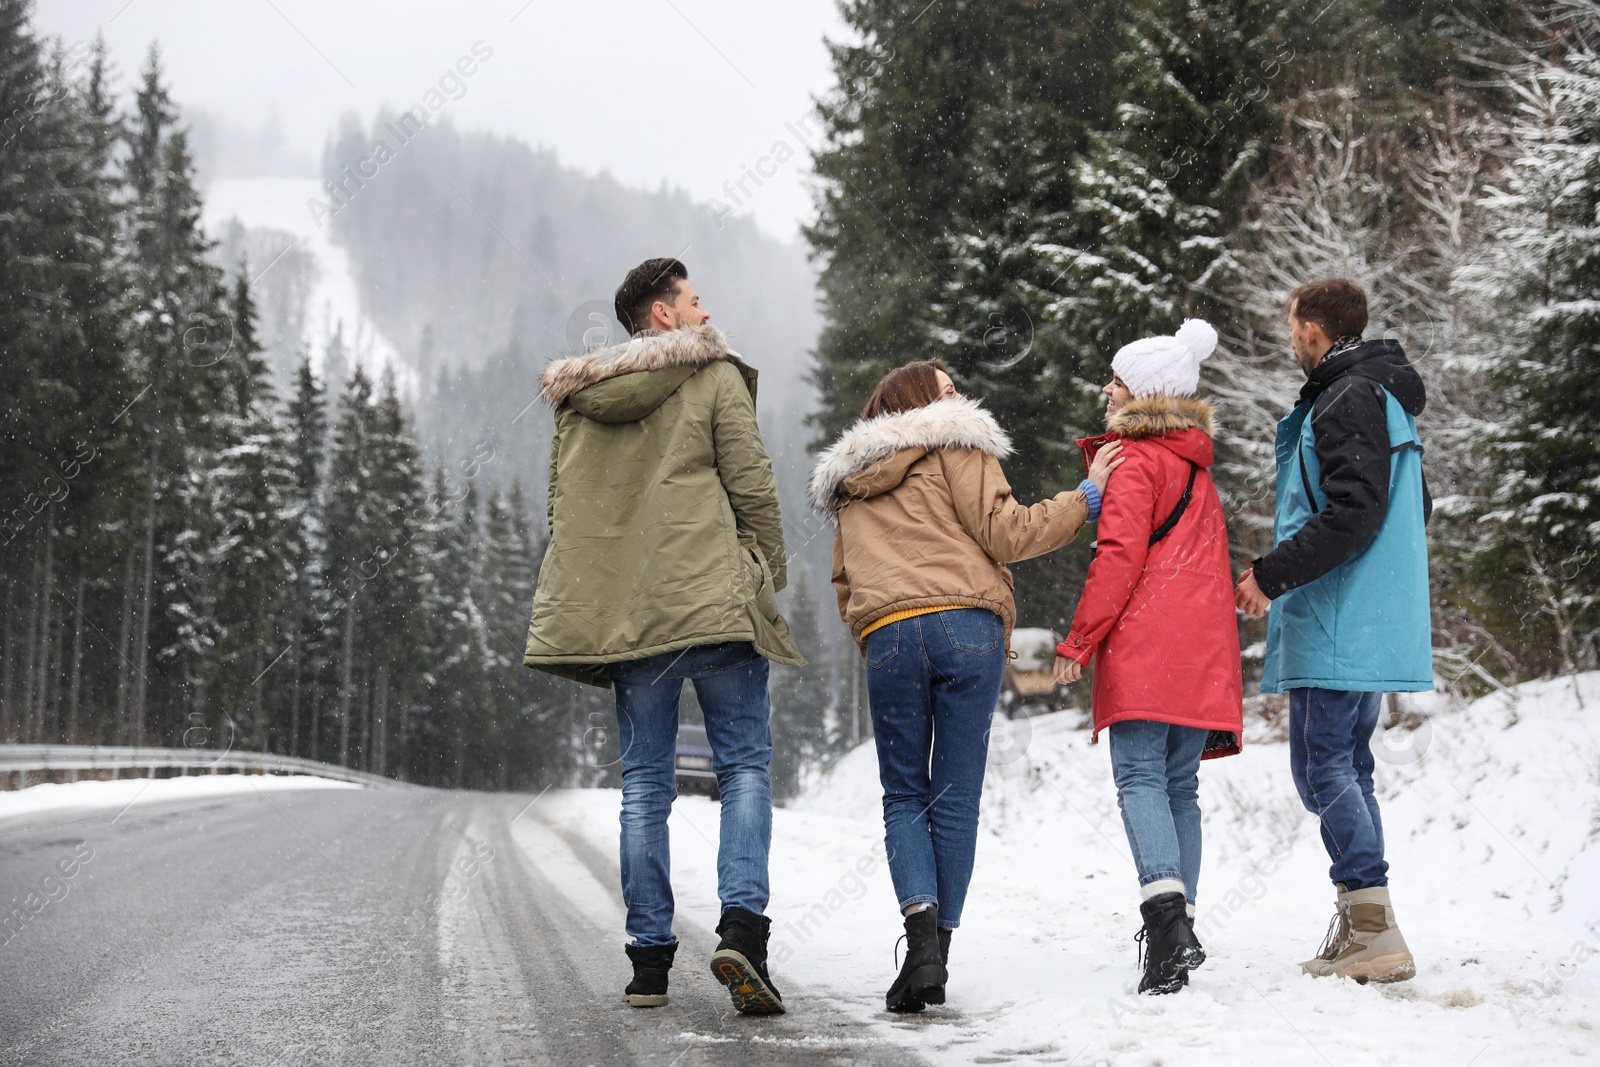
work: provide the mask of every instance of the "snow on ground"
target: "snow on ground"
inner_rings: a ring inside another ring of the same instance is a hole
[[[994,730],[975,875],[961,928],[953,939],[948,1004],[918,1016],[892,1017],[882,1010],[900,928],[883,853],[875,754],[870,742],[845,757],[796,806],[776,812],[772,861],[773,973],[781,988],[832,996],[847,1011],[937,1063],[1202,1064],[1424,1064],[1454,1066],[1600,1061],[1600,673],[1526,685],[1461,708],[1427,696],[1407,704],[1427,718],[1417,731],[1391,730],[1378,772],[1396,910],[1420,969],[1412,982],[1380,987],[1302,976],[1297,963],[1317,951],[1333,909],[1325,852],[1294,792],[1283,743],[1253,743],[1239,756],[1205,763],[1201,773],[1206,847],[1197,924],[1211,958],[1179,996],[1141,997],[1134,992],[1138,894],[1104,746],[1091,746],[1072,711]],[[684,797],[671,819],[674,883],[680,914],[708,929],[716,923],[715,865],[718,807],[702,798]],[[539,801],[541,818],[584,835],[613,856],[619,799],[615,790],[555,792]]]
[[[0,820],[47,811],[53,812],[78,809],[123,808],[135,804],[180,800],[243,792],[299,789],[362,788],[356,784],[307,775],[266,775],[218,774],[165,778],[128,778],[112,781],[81,781],[73,783],[35,785],[21,790],[0,792]]]
[[[248,228],[270,228],[290,234],[313,258],[318,272],[306,305],[305,338],[319,367],[327,339],[341,323],[352,363],[362,362],[374,376],[383,367],[393,367],[404,385],[407,381],[406,369],[398,359],[394,345],[363,312],[348,251],[332,240],[332,226],[324,219],[319,227],[306,206],[309,199],[329,200],[320,179],[277,177],[235,177],[214,180],[205,191],[203,223],[208,233],[219,238],[234,218]],[[274,265],[270,262],[250,265],[258,278]]]

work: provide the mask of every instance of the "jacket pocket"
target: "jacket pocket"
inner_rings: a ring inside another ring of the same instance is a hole
[[[952,647],[976,655],[986,655],[998,648],[1004,637],[1004,625],[999,615],[984,609],[960,609],[939,612],[939,617]]]
[[[752,602],[763,618],[775,623],[780,616],[775,587],[770,570],[760,550],[746,543],[744,547],[748,561],[754,570],[754,583],[756,587]]]
[[[1325,677],[1332,671],[1335,631],[1333,623],[1334,613],[1326,585],[1329,575],[1290,591],[1273,603],[1272,610],[1277,615],[1282,653],[1281,669],[1285,678]]]

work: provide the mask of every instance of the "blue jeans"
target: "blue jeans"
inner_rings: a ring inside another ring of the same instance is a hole
[[[1121,813],[1141,887],[1162,879],[1182,882],[1188,903],[1195,904],[1202,851],[1201,815],[1198,803],[1198,768],[1209,732],[1204,729],[1143,720],[1124,720],[1109,726],[1111,760]]]
[[[772,818],[769,770],[771,747],[768,663],[749,642],[727,642],[611,665],[608,671],[615,689],[623,783],[620,853],[622,892],[627,911],[626,930],[637,947],[675,944],[667,819],[676,793],[675,762],[679,700],[684,680],[692,680],[701,707],[721,799],[718,887],[723,910],[736,906],[761,916],[769,899],[768,866]]]
[[[997,614],[983,609],[952,609],[891,623],[871,633],[866,641],[867,685],[883,792],[886,852],[900,908],[923,902],[937,903],[941,928],[958,927],[973,866],[991,715],[999,696],[1006,654],[1003,622]]]
[[[1290,691],[1290,752],[1292,776],[1305,808],[1319,817],[1322,838],[1331,860],[1330,879],[1350,890],[1386,886],[1388,865],[1385,860],[1381,819],[1373,782],[1374,759],[1369,743],[1378,721],[1382,693],[1350,692],[1313,688],[1298,688]]]

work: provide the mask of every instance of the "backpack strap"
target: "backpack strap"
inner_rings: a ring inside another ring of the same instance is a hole
[[[1153,547],[1173,530],[1189,506],[1195,481],[1199,468],[1193,461],[1189,461],[1191,470],[1183,493],[1173,511],[1166,519],[1150,536],[1147,547]]]

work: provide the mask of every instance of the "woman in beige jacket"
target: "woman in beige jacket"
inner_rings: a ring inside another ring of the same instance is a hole
[[[821,456],[808,486],[812,505],[836,519],[833,576],[841,614],[866,657],[869,700],[882,781],[887,855],[908,939],[906,962],[885,997],[890,1012],[913,1012],[944,1001],[950,931],[957,928],[972,869],[990,718],[999,695],[1015,613],[1011,575],[1004,564],[1040,555],[1070,543],[1084,523],[1097,517],[1108,474],[1120,463],[1116,451],[1102,451],[1080,487],[1028,507],[1016,502],[998,461],[1012,451],[1008,438],[982,406],[957,394],[942,360],[911,363],[888,374],[878,385],[858,422]]]

